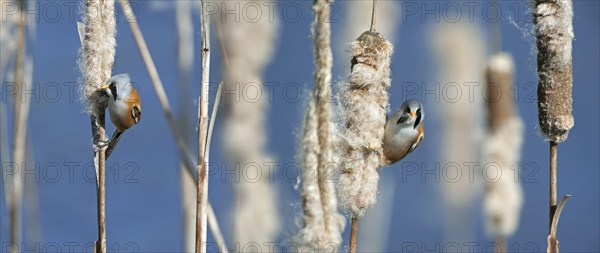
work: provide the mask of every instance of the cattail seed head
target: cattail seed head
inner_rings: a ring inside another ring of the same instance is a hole
[[[573,127],[574,123],[572,112],[572,42],[574,35],[572,24],[573,12],[571,0],[536,0],[533,12],[538,53],[537,57],[538,67],[538,111],[539,123],[542,133],[551,141],[559,143],[567,139],[569,130]]]
[[[313,52],[316,69],[314,74],[315,86],[314,94],[310,96],[304,123],[304,129],[301,141],[299,156],[302,170],[301,176],[302,180],[302,186],[300,191],[303,201],[303,223],[302,228],[298,234],[302,247],[301,251],[338,252],[341,241],[341,234],[345,225],[344,217],[339,213],[338,208],[334,182],[329,175],[335,174],[335,161],[332,147],[335,141],[334,130],[331,120],[331,72],[333,61],[331,46],[331,31],[329,17],[330,0],[314,0],[313,7],[315,17],[312,28],[313,34]]]
[[[361,217],[367,209],[375,204],[379,177],[378,172],[383,156],[382,145],[386,120],[386,115],[389,105],[387,90],[391,84],[390,62],[393,49],[393,45],[377,32],[366,31],[351,45],[352,59],[351,72],[348,83],[340,84],[341,117],[345,128],[341,134],[343,141],[342,149],[344,153],[341,160],[340,175],[338,183],[338,194],[342,207],[353,217]]]
[[[512,167],[520,161],[520,155],[523,138],[523,124],[516,112],[512,99],[512,84],[514,73],[514,64],[510,55],[506,53],[496,53],[490,57],[486,69],[487,93],[486,100],[488,107],[488,133],[483,143],[483,159],[486,166],[493,166],[497,170],[485,170],[489,173],[499,173],[499,180],[486,182],[483,206],[486,219],[486,227],[489,233],[500,238],[505,238],[513,234],[518,226],[523,199],[522,190],[517,177],[519,173]]]
[[[521,147],[523,139],[523,124],[521,120],[518,116],[511,116],[502,123],[495,131],[490,133],[484,143],[483,155],[486,166],[494,166],[497,170],[486,170],[490,173],[499,173],[499,180],[486,183],[485,190],[483,207],[486,218],[486,227],[489,233],[497,236],[506,237],[512,235],[518,226],[523,199],[522,190],[518,180],[519,173],[512,167],[519,162],[520,158]],[[486,178],[494,178],[494,175],[490,175]]]
[[[116,24],[114,12],[114,0],[94,0],[86,2],[84,18],[85,30],[81,54],[80,64],[80,68],[83,78],[83,84],[81,87],[82,100],[86,102],[88,112],[92,112],[93,108],[104,108],[107,101],[97,94],[101,85],[111,77],[112,68],[114,61],[116,46],[115,34],[116,32]]]
[[[486,73],[487,84],[485,97],[487,102],[488,110],[488,124],[491,129],[494,130],[498,128],[502,122],[509,119],[514,113],[513,96],[512,83],[513,85],[513,75],[514,69],[512,57],[506,53],[499,53],[492,55],[486,67]]]
[[[303,248],[303,251],[321,251],[325,250],[329,251],[338,252],[341,241],[341,234],[345,225],[344,217],[340,215],[337,209],[337,200],[335,194],[334,182],[329,176],[335,173],[331,170],[336,167],[329,163],[324,167],[320,167],[319,158],[320,148],[318,136],[318,115],[315,97],[311,95],[306,112],[302,137],[298,154],[298,159],[302,169],[301,178],[302,185],[300,191],[303,202],[303,226],[297,236]]]

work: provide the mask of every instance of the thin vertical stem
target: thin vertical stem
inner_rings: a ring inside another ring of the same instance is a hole
[[[549,231],[551,230],[554,214],[556,210],[557,204],[557,151],[558,153],[557,147],[557,143],[550,140],[550,168],[549,201]]]
[[[496,244],[494,248],[495,248],[495,252],[499,253],[506,252],[506,239],[504,236],[498,235],[496,237],[495,245]]]
[[[101,84],[105,83],[110,77],[114,60],[116,43],[115,38],[116,24],[114,10],[114,0],[85,0],[84,25],[78,25],[78,29],[82,46],[82,59],[80,66],[84,80],[83,87],[83,94],[87,102],[88,108],[90,115],[93,142],[94,160],[94,164],[96,175],[96,179],[98,238],[95,242],[94,252],[98,253],[106,253],[105,204],[105,171],[106,147],[98,145],[106,139],[105,122],[105,116],[106,102],[101,97],[98,92]]]
[[[105,217],[105,148],[99,148],[96,146],[99,140],[105,140],[105,113],[104,108],[97,108],[92,117],[91,115],[92,129],[94,137],[95,153],[94,158],[97,170],[97,212],[98,234],[98,239],[95,244],[95,253],[102,253],[106,252],[106,240]]]
[[[558,253],[559,251],[559,242],[557,238],[558,223],[562,212],[566,204],[566,203],[571,196],[570,194],[563,196],[560,202],[556,207],[555,212],[552,218],[552,221],[548,238],[548,243],[547,252]]]
[[[350,253],[356,253],[357,248],[358,232],[358,222],[359,222],[358,218],[354,217],[353,217],[351,221],[351,226],[350,245]]]
[[[196,227],[196,252],[206,252],[207,222],[208,185],[208,170],[205,157],[207,146],[208,124],[208,88],[210,64],[209,23],[208,12],[206,12],[204,1],[201,1],[201,24],[202,46],[201,50],[202,64],[202,71],[201,94],[198,106],[198,127],[199,131],[198,142],[198,171]]]
[[[16,42],[16,50],[14,72],[15,95],[14,100],[14,126],[12,162],[18,166],[23,166],[25,163],[25,152],[28,109],[30,100],[24,101],[23,94],[24,96],[23,88],[24,84],[25,46],[25,23],[23,13],[25,6],[25,1],[19,1],[19,20],[17,21]],[[10,238],[10,243],[13,243],[13,247],[11,247],[11,252],[17,252],[19,247],[21,230],[21,211],[23,187],[22,178],[20,177],[21,173],[16,173],[12,175],[12,185],[9,210],[9,214],[10,220],[9,224]]]
[[[490,35],[490,43],[492,46],[491,48],[493,53],[498,53],[500,52],[502,47],[501,30],[500,22],[491,22],[489,23]],[[491,3],[489,4],[497,4],[497,0],[492,0],[490,1]]]
[[[375,16],[376,12],[376,8],[377,0],[373,0],[372,13],[370,29],[370,31],[374,32],[375,30],[376,24],[376,20]]]
[[[182,160],[189,175],[193,178],[195,182],[198,180],[197,169],[198,169],[188,148],[184,139],[178,130],[174,115],[171,110],[169,101],[155,64],[152,58],[137,21],[135,14],[128,1],[129,0],[119,0],[123,11],[128,20],[132,34],[136,43],[152,82],[153,87],[157,95],[159,102],[179,149]],[[212,222],[208,225],[214,226],[213,231],[220,231],[217,222]]]

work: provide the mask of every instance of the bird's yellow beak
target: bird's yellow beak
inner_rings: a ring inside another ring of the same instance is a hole
[[[109,87],[109,85],[105,85],[101,86],[101,89],[108,89]]]
[[[416,113],[416,111],[414,112],[410,112],[411,117],[415,117]]]

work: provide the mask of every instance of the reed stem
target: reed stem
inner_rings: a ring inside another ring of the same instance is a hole
[[[96,150],[95,161],[97,172],[97,207],[98,239],[95,244],[95,253],[106,253],[106,232],[105,221],[106,217],[105,210],[105,157],[105,148],[101,148]],[[96,112],[91,116],[92,126],[92,133],[97,133],[93,136],[97,136],[98,140],[105,140],[105,113],[104,108],[98,108]]]
[[[495,252],[497,253],[501,253],[506,252],[506,239],[504,236],[498,235],[497,234],[495,241]]]
[[[19,1],[19,20],[17,21],[16,40],[16,48],[14,72],[15,98],[14,96],[14,116],[13,145],[12,162],[18,166],[22,166],[25,161],[25,152],[28,110],[30,100],[23,101],[23,97],[25,54],[25,24],[23,15],[25,7],[25,1]],[[9,241],[13,246],[10,251],[17,252],[19,248],[21,229],[21,210],[23,194],[23,187],[22,178],[20,177],[21,173],[12,174],[12,184],[8,209],[9,213],[9,228],[10,234]]]
[[[140,29],[134,12],[127,0],[119,0],[123,11],[128,20],[132,34],[136,43],[152,82],[153,87],[157,95],[159,102],[178,147],[180,155],[189,176],[193,178],[195,182],[198,180],[197,167],[195,162],[186,144],[185,140],[179,132],[174,115],[171,110],[169,101],[157,69],[155,65]],[[208,223],[209,226],[216,227],[210,231],[220,231],[216,218],[214,223],[210,221]],[[223,235],[215,235],[215,237],[223,238]]]
[[[371,18],[370,31],[375,32],[376,22],[376,8],[377,0],[373,0],[372,12],[371,15],[372,15]]]
[[[201,1],[201,29],[202,43],[201,48],[202,70],[201,93],[198,106],[198,129],[199,133],[198,142],[198,172],[197,195],[196,226],[196,252],[206,252],[207,224],[208,183],[208,171],[205,154],[207,147],[208,123],[208,93],[210,62],[210,37],[208,12],[206,10],[204,1]]]
[[[354,217],[351,220],[351,226],[350,245],[350,253],[356,253],[357,248],[358,232],[358,225],[359,221],[358,218]]]
[[[549,187],[549,233],[552,227],[553,218],[556,210],[557,204],[557,151],[558,153],[557,143],[551,141],[549,142],[550,150],[550,165],[549,167],[550,171],[549,176],[550,174]]]

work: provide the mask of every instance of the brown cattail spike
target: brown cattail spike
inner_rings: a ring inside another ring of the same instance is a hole
[[[573,12],[571,0],[535,0],[534,19],[538,53],[538,76],[539,80],[538,91],[538,112],[540,129],[550,141],[561,143],[567,139],[569,130],[573,127],[574,123],[572,112],[572,41],[574,37],[572,24]]]
[[[502,123],[511,118],[514,113],[513,96],[513,92],[512,88],[514,68],[512,58],[509,54],[503,53],[498,53],[491,56],[491,57],[486,68],[486,80],[488,85],[485,90],[485,96],[488,107],[488,124],[492,131],[495,131]]]

